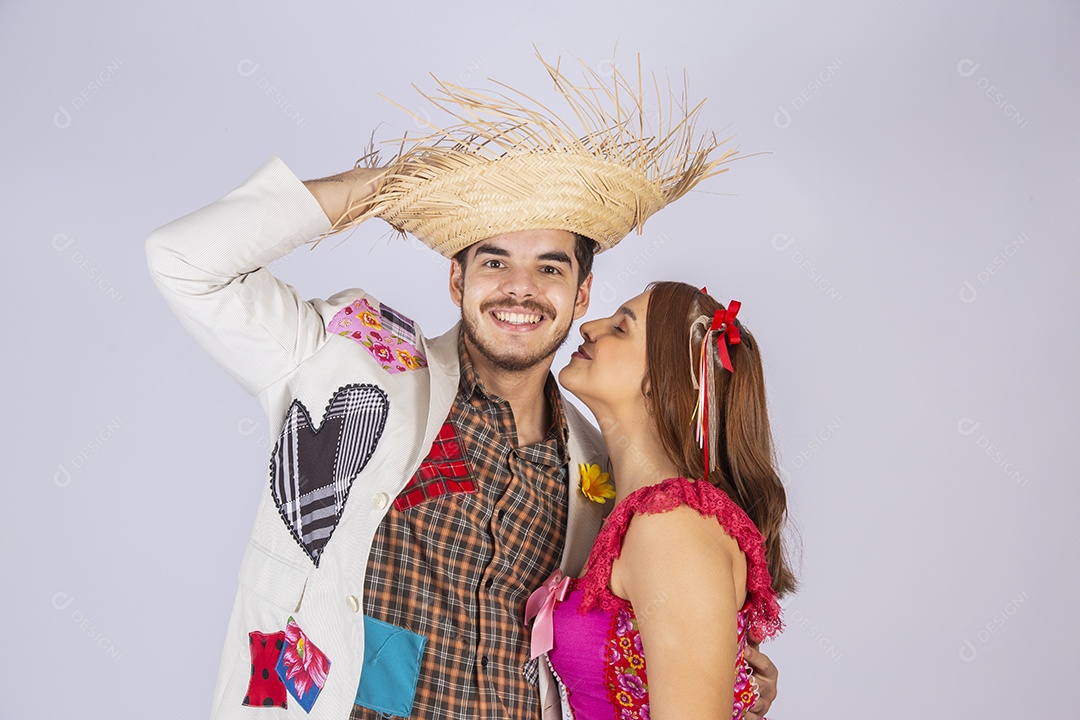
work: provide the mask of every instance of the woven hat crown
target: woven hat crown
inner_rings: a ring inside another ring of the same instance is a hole
[[[435,79],[440,91],[430,95],[416,88],[427,101],[457,120],[443,129],[405,109],[434,131],[420,138],[394,140],[400,149],[387,165],[381,186],[372,203],[355,218],[334,227],[333,233],[373,216],[382,218],[398,231],[411,234],[447,258],[480,240],[515,231],[544,229],[565,230],[596,240],[599,252],[611,248],[660,209],[689,192],[699,181],[725,171],[737,152],[730,147],[714,158],[723,143],[713,132],[696,137],[695,125],[702,103],[689,108],[685,83],[679,103],[669,89],[666,115],[655,78],[655,105],[646,100],[639,59],[635,85],[611,65],[611,76],[602,75],[584,64],[584,84],[573,84],[561,70],[536,54],[579,127],[574,127],[543,104],[503,83],[491,81],[499,90],[482,91]]]

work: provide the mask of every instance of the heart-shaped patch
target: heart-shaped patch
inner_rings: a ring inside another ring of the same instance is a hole
[[[291,404],[271,458],[270,471],[272,495],[286,526],[317,567],[323,550],[338,524],[354,478],[368,463],[383,433],[390,403],[385,392],[373,384],[346,385],[335,392],[324,413],[320,426],[316,429],[305,406],[296,398]]]

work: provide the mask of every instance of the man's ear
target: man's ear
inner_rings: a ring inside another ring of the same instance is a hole
[[[451,259],[449,278],[449,289],[451,299],[457,307],[461,307],[463,297],[464,269],[455,257]]]
[[[590,272],[578,288],[575,304],[573,319],[578,320],[587,312],[591,298],[591,287],[594,273]]]

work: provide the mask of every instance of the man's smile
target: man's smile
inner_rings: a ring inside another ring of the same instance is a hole
[[[554,310],[545,308],[542,303],[532,299],[527,299],[520,304],[502,298],[489,300],[481,305],[480,311],[491,319],[494,326],[499,330],[512,333],[528,333],[548,326],[548,321],[553,320],[555,316]]]
[[[541,314],[529,312],[515,312],[503,310],[496,310],[491,313],[499,322],[508,323],[514,325],[533,325],[538,324],[545,317]]]

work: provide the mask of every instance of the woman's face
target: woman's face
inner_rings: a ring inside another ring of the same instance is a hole
[[[580,329],[584,341],[559,374],[560,383],[594,411],[624,407],[629,403],[643,403],[642,387],[647,371],[646,344],[646,319],[650,294],[646,291],[624,303],[611,317],[585,322]]]

